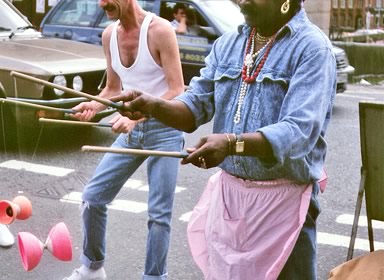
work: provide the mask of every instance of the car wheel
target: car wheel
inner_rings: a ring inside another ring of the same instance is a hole
[[[38,135],[39,129],[38,123],[34,120],[23,121],[26,123],[18,121],[14,111],[9,106],[4,104],[0,104],[0,152],[24,152],[29,151],[33,147],[33,143],[36,143]]]
[[[18,133],[16,127],[15,119],[10,109],[7,105],[4,104],[0,104],[0,151],[7,152],[7,151],[11,151],[15,149],[19,146],[18,141]]]

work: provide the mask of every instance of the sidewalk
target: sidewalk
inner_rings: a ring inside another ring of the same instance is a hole
[[[357,92],[363,92],[379,94],[384,94],[384,85],[372,85],[354,84],[347,84],[347,88],[345,92],[343,93],[347,93],[348,91]]]

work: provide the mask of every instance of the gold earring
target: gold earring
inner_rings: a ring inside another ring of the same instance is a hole
[[[283,14],[287,14],[290,8],[290,0],[286,0],[281,7],[281,13]]]

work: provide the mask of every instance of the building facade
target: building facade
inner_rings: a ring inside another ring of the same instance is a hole
[[[15,7],[21,11],[23,15],[27,17],[28,19],[34,26],[39,27],[40,24],[42,20],[45,15],[59,0],[9,0]]]
[[[331,29],[339,31],[353,31],[359,29],[373,29],[377,28],[381,29],[384,28],[384,0],[332,0],[331,15]]]
[[[330,16],[331,4],[331,0],[306,0],[304,3],[304,7],[311,21],[321,28],[323,32],[324,32],[328,35],[329,35],[330,27]]]

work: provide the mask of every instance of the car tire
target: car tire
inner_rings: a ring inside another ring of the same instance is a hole
[[[34,144],[37,140],[39,129],[37,121],[33,120],[28,120],[28,122],[24,123],[18,121],[12,108],[4,104],[0,104],[0,152],[10,153],[17,152],[27,152],[32,149]]]
[[[8,106],[4,104],[0,104],[0,151],[2,152],[13,151],[19,146],[18,139],[18,132],[16,128],[15,118],[14,117],[9,107],[10,106]]]

